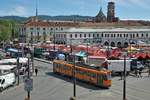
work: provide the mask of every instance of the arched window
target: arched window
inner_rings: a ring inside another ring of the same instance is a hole
[[[128,46],[128,42],[125,42],[124,45],[125,48],[129,47]]]
[[[108,44],[107,40],[104,44],[105,46],[109,46],[109,42]]]
[[[118,42],[117,45],[117,47],[122,47],[122,46],[121,42]]]
[[[115,47],[115,43],[113,42],[111,42],[111,46],[114,47]]]

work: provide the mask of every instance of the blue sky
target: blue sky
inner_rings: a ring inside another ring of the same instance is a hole
[[[100,8],[100,4],[103,8],[103,10],[106,16],[107,10],[107,2],[110,0],[38,0],[38,6],[39,14],[42,15],[49,15],[53,16],[58,15],[80,15],[91,16],[95,16],[98,12]],[[115,1],[116,5],[116,16],[120,17],[120,19],[143,19],[150,20],[150,10],[149,3],[150,5],[150,0],[112,0],[110,1]],[[10,15],[27,16],[34,16],[35,14],[35,12],[36,0],[1,0],[0,7],[0,16]]]

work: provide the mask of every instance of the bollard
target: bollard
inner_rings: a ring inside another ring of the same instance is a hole
[[[76,100],[76,98],[74,97],[70,97],[70,100]]]
[[[30,100],[27,96],[25,99],[26,100]]]

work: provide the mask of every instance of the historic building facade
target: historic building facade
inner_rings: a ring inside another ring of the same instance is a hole
[[[34,18],[31,18],[27,21],[21,25],[20,32],[20,42],[27,42],[31,43],[32,42],[36,42],[34,43],[40,42],[53,41],[53,39],[55,32],[59,32],[65,30],[65,29],[69,29],[71,27],[76,27],[77,25],[77,23],[73,22],[69,22],[68,20],[68,22],[52,21],[35,20],[37,19],[33,17]]]
[[[137,44],[139,40],[140,41],[144,41],[149,40],[150,36],[150,30],[149,26],[145,26],[145,25],[138,21],[119,21],[119,18],[115,17],[115,4],[112,0],[108,2],[107,11],[107,18],[100,7],[100,9],[99,13],[93,18],[94,22],[86,22],[66,21],[56,21],[38,20],[37,9],[36,10],[36,16],[32,17],[21,25],[20,30],[20,42],[25,42],[30,43],[35,42],[35,43],[39,42],[43,42],[50,41],[53,43],[62,44],[74,44],[91,43],[96,43],[102,45],[106,45],[117,46],[121,47],[122,46],[126,46],[132,42],[132,43]],[[122,28],[117,28],[117,27],[121,27]]]
[[[55,37],[55,43],[60,44],[81,44],[88,43],[93,44],[97,43],[96,44],[108,46],[109,45],[115,47],[115,46],[122,47],[127,46],[131,43],[134,44],[138,44],[138,41],[145,41],[150,39],[150,29],[130,29],[122,28],[104,29],[87,29],[79,28],[81,29],[72,28],[71,29],[60,31],[62,32],[56,32]]]

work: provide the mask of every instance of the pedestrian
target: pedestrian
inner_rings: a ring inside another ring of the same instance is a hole
[[[142,69],[139,69],[139,77],[143,78],[142,77]]]
[[[121,79],[119,80],[123,80],[123,72],[120,73]]]
[[[36,77],[38,73],[38,69],[36,67],[35,71]]]
[[[138,77],[138,71],[139,70],[135,69],[135,76]]]
[[[150,77],[150,66],[148,69],[148,77]]]

